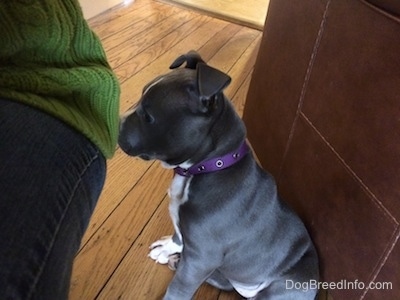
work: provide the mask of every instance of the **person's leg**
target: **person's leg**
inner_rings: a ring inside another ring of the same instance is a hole
[[[106,161],[97,148],[82,135],[58,120],[40,111],[18,103],[0,99],[0,299],[25,299],[56,300],[67,299],[73,260],[79,248],[81,240],[103,186],[106,172]]]

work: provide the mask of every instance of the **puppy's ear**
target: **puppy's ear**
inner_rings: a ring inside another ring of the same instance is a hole
[[[184,63],[186,62],[186,66],[184,67],[191,69],[196,69],[198,63],[204,63],[203,59],[201,57],[196,51],[192,50],[185,54],[180,56],[171,64],[170,69],[174,69],[179,67]]]
[[[231,77],[221,71],[211,67],[204,63],[199,63],[197,67],[197,82],[199,90],[200,96],[203,99],[208,99],[217,94],[221,93],[223,89],[224,89],[229,85],[231,81]]]
[[[231,78],[226,74],[216,69],[211,67],[204,63],[199,63],[197,67],[197,82],[199,94],[201,102],[201,110],[205,113],[209,113],[213,111],[221,104],[222,94],[223,89],[227,87],[231,81]]]

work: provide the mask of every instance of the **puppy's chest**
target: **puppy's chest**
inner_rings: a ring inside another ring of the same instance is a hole
[[[192,179],[191,177],[184,177],[176,174],[173,179],[168,191],[168,194],[171,199],[171,203],[175,203],[175,205],[179,206],[188,201],[189,195],[189,193],[190,183]]]
[[[183,242],[182,235],[179,226],[179,209],[182,204],[189,200],[189,190],[190,186],[191,178],[184,177],[176,174],[174,177],[170,187],[168,191],[168,194],[170,198],[170,203],[169,208],[170,214],[175,230],[175,231],[181,242]]]

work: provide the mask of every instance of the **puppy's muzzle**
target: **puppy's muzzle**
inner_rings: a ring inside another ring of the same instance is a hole
[[[118,143],[121,149],[127,154],[131,156],[136,156],[140,154],[139,147],[139,135],[137,130],[134,125],[135,119],[134,111],[130,111],[130,112],[123,115],[120,119],[119,132]]]

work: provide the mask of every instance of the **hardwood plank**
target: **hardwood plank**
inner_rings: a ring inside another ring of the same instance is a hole
[[[205,300],[203,299],[212,300],[216,300],[218,299],[220,294],[220,290],[217,289],[206,283],[205,283],[201,285],[194,297],[194,300]]]
[[[108,23],[109,22],[113,22],[118,20],[118,18],[123,17],[127,15],[129,11],[137,9],[145,5],[148,5],[149,1],[147,0],[137,0],[134,5],[126,5],[125,3],[121,3],[93,17],[88,20],[88,24],[94,29],[95,29],[104,25]]]
[[[224,28],[224,29],[216,33],[214,36],[198,49],[199,53],[201,53],[203,59],[207,62],[209,62],[216,52],[216,50],[221,49],[231,38],[233,36],[239,32],[242,27],[238,25],[230,23],[228,23]]]
[[[221,291],[220,296],[219,294],[218,300],[241,300],[246,299],[242,297],[237,293],[233,291],[234,292],[229,292]]]
[[[157,10],[152,10],[150,4],[150,3],[141,1],[142,5],[137,2],[133,5],[125,9],[118,6],[114,8],[111,12],[107,12],[93,19],[89,20],[89,24],[93,29],[97,35],[101,38],[103,42],[108,38],[116,33],[143,21],[146,18],[153,14],[157,14]],[[136,17],[140,14],[140,18]]]
[[[269,3],[269,0],[249,0],[245,1],[229,0],[169,0],[178,5],[206,13],[210,15],[251,27],[259,30],[263,30],[266,15]]]
[[[97,299],[101,300],[118,299],[124,299],[128,300],[135,299],[161,299],[174,273],[169,270],[167,266],[156,264],[154,261],[147,257],[149,249],[149,245],[163,236],[170,235],[173,231],[173,227],[168,217],[168,199],[164,199],[154,215],[152,217],[136,241],[129,250],[124,259],[119,265],[113,275],[102,290]]]
[[[71,284],[70,295],[70,299],[94,299],[112,274],[136,239],[137,239],[162,200],[166,196],[166,192],[170,182],[171,172],[160,167],[158,163],[152,163],[151,166],[141,179],[102,225],[94,234],[86,245],[75,259],[74,274]],[[164,214],[163,218],[168,219],[168,215]],[[140,256],[141,260],[147,256]]]
[[[116,68],[115,67],[115,71],[119,76],[123,78],[127,78],[131,77],[153,61],[162,55],[166,50],[171,48],[178,43],[184,39],[194,31],[204,24],[209,18],[206,16],[202,16],[198,15],[200,16],[196,16],[189,21],[183,24],[147,48],[137,52],[134,58],[127,61]]]
[[[119,149],[118,149],[114,157],[108,161],[106,181],[100,198],[94,212],[89,225],[82,242],[83,246],[94,233],[101,226],[108,216],[112,214],[114,210],[124,198],[135,186],[149,168],[149,164],[137,158],[130,158]]]
[[[108,58],[111,66],[115,68],[130,59],[136,54],[154,43],[186,22],[193,18],[193,14],[189,13],[181,14],[176,14],[177,8],[166,9],[157,14],[151,15],[151,18],[145,19],[140,25],[144,27],[134,26],[132,28],[128,28],[117,35],[113,35],[112,37],[105,40],[104,44],[109,53]],[[114,47],[118,47],[117,51],[110,51]]]
[[[240,31],[233,36],[212,58],[208,60],[209,64],[216,67],[222,71],[228,73],[232,67],[236,62],[243,52],[256,38],[260,36],[259,32],[249,28],[243,27]]]

